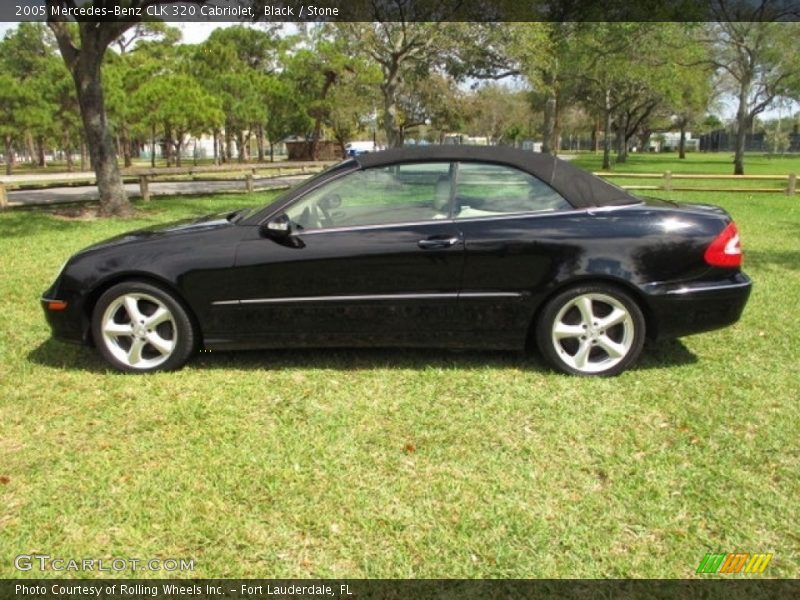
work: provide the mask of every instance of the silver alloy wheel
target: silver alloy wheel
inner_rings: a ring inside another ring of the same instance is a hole
[[[634,344],[635,334],[634,322],[628,310],[620,301],[608,295],[600,293],[585,293],[574,298],[565,304],[558,312],[553,322],[551,340],[559,358],[572,368],[583,373],[598,373],[611,369],[626,357]]]
[[[151,369],[159,366],[169,359],[177,345],[177,328],[173,314],[162,301],[149,294],[132,292],[119,296],[104,311],[100,325],[104,344],[114,357],[128,367],[135,369]]]

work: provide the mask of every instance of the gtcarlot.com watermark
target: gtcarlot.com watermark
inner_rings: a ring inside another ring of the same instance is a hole
[[[82,558],[78,559],[70,558],[53,557],[45,554],[24,554],[15,556],[14,567],[20,571],[28,571],[37,570],[41,571],[72,572],[92,571],[101,572],[162,572],[195,571],[195,559],[175,558],[156,558],[150,559],[128,558]]]

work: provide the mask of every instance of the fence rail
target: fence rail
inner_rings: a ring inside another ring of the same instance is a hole
[[[149,184],[169,180],[176,177],[188,177],[190,181],[223,181],[240,180],[244,183],[242,190],[250,194],[255,190],[255,179],[269,179],[300,174],[309,174],[318,172],[336,161],[284,161],[265,163],[236,163],[232,164],[158,168],[135,168],[121,170],[124,183],[138,183],[141,196],[144,201],[149,201],[152,195]],[[27,174],[7,176],[0,176],[0,210],[9,207],[7,191],[23,188],[34,188],[40,190],[67,185],[94,185],[97,181],[93,172],[78,173]],[[214,174],[225,174],[227,177],[213,177]],[[258,175],[267,171],[269,175]]]
[[[696,191],[715,192],[747,192],[751,193],[758,192],[771,193],[780,192],[790,195],[795,195],[797,186],[797,176],[794,172],[786,175],[736,175],[681,173],[673,173],[669,171],[661,173],[630,173],[599,171],[592,174],[603,178],[638,179],[660,179],[660,183],[656,185],[620,185],[623,189],[630,190]],[[676,185],[674,180],[741,181],[786,181],[786,186],[782,188],[776,187],[708,187]]]
[[[676,173],[669,171],[661,173],[632,173],[597,171],[594,175],[610,179],[657,179],[660,183],[653,185],[620,185],[625,190],[640,190],[683,191],[769,193],[781,192],[795,196],[797,188],[797,176],[794,172],[786,175],[739,175]],[[173,177],[190,177],[193,182],[200,175],[204,181],[226,181],[242,179],[245,193],[253,193],[255,186],[255,179],[259,172],[272,172],[271,176],[258,178],[271,178],[300,173],[304,174],[316,172],[332,164],[332,161],[294,162],[285,161],[268,163],[239,163],[223,165],[212,165],[160,168],[135,168],[122,170],[123,181],[138,182],[142,199],[147,202],[151,197],[150,184]],[[94,184],[96,180],[93,173],[58,173],[54,174],[0,176],[0,210],[9,207],[7,190],[33,186],[42,189],[69,184]],[[675,180],[738,181],[786,181],[785,187],[708,187],[676,185]],[[209,178],[204,176],[222,173],[230,176],[223,178]]]

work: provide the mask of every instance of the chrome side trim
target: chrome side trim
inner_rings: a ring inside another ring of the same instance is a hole
[[[523,297],[523,293],[511,292],[461,292],[459,294],[459,298],[513,298]]]
[[[262,298],[235,300],[213,301],[212,306],[263,304],[276,304],[322,302],[363,301],[411,300],[420,299],[456,299],[460,297],[467,298],[516,298],[521,297],[522,293],[510,292],[468,292],[458,293],[451,293],[394,294],[356,295],[296,297]]]
[[[684,295],[699,292],[705,292],[722,291],[750,287],[752,284],[751,280],[746,282],[741,282],[728,284],[705,286],[700,286],[692,287],[686,286],[665,292],[666,295]]]
[[[430,294],[404,294],[382,295],[354,295],[332,296],[300,297],[267,298],[253,299],[244,299],[239,302],[243,305],[257,304],[292,303],[323,302],[359,301],[368,300],[385,300],[438,299],[457,298],[458,293],[434,293]]]

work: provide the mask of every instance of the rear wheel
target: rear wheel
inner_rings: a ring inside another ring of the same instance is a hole
[[[546,304],[539,318],[536,333],[538,347],[545,358],[553,367],[567,373],[588,376],[609,376],[618,374],[635,362],[642,350],[645,334],[645,322],[641,309],[629,294],[613,286],[602,284],[590,284],[571,288],[557,295]]]
[[[100,297],[93,311],[92,330],[96,346],[107,361],[116,368],[123,371],[140,373],[180,368],[193,353],[196,343],[196,336],[187,312],[176,298],[166,290],[148,283],[131,281],[114,285]]]

